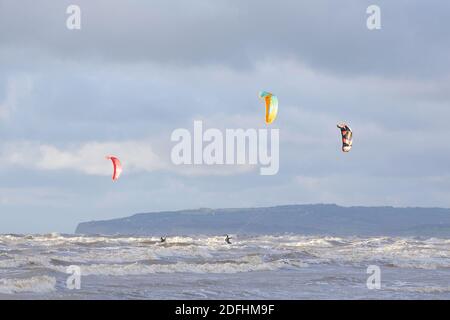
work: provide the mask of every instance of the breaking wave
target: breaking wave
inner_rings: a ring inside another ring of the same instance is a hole
[[[23,293],[46,293],[51,292],[55,290],[56,283],[56,279],[52,277],[46,276],[38,276],[34,277],[21,279],[0,279],[0,293],[6,294]]]
[[[199,283],[215,297],[231,298],[254,297],[271,298],[274,291],[276,297],[291,298],[300,294],[296,277],[307,277],[301,285],[314,287],[328,297],[328,290],[321,287],[331,288],[330,294],[344,294],[346,290],[363,289],[366,295],[366,269],[368,265],[375,265],[401,276],[410,275],[413,280],[385,285],[386,291],[399,296],[406,295],[416,297],[427,295],[449,297],[449,287],[441,286],[441,279],[447,277],[450,270],[450,239],[432,238],[380,237],[339,237],[286,235],[280,236],[268,235],[256,237],[232,235],[232,245],[226,244],[222,236],[168,237],[166,243],[161,243],[158,237],[96,236],[78,236],[53,233],[45,235],[0,235],[0,295],[16,295],[32,293],[49,297],[56,291],[55,296],[77,294],[70,290],[64,291],[68,267],[73,265],[79,266],[83,277],[82,283],[94,282],[102,294],[109,291],[108,283],[119,283],[117,291],[112,290],[113,297],[122,297],[124,288],[128,288],[128,282],[133,282],[131,296],[135,296],[134,286],[139,286],[142,281],[162,279],[162,286],[173,280],[167,288],[174,290],[171,297],[188,298],[198,293],[189,286],[180,292],[173,288],[186,279],[197,278],[193,288]],[[230,289],[233,293],[229,296],[222,296],[222,287],[231,279],[239,279],[239,285]],[[414,282],[418,273],[430,275],[421,283]],[[151,294],[159,294],[143,287],[142,295]],[[257,282],[240,285],[248,279],[261,279]],[[221,277],[226,282],[220,282],[220,287],[215,287],[217,277]],[[281,287],[277,289],[271,287],[280,283]],[[268,279],[268,272],[274,279]]]
[[[57,234],[39,236],[1,235],[0,240],[3,244],[0,257],[0,268],[14,268],[38,266],[49,268],[60,268],[73,264],[78,264],[92,269],[96,266],[115,266],[114,271],[120,268],[130,269],[137,273],[136,262],[144,272],[215,272],[248,272],[262,269],[269,270],[289,266],[302,266],[324,264],[350,265],[357,266],[375,264],[390,267],[414,269],[431,269],[450,268],[450,240],[433,238],[427,239],[384,237],[363,238],[353,237],[344,238],[334,237],[319,237],[288,235],[284,236],[234,237],[232,245],[226,245],[222,237],[170,237],[166,243],[159,243],[159,238],[145,237],[95,237],[69,236]],[[254,262],[241,262],[253,256]]]

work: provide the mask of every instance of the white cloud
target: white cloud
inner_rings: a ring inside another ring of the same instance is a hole
[[[0,102],[0,119],[4,120],[9,118],[11,114],[16,108],[21,98],[25,97],[30,94],[33,87],[33,83],[30,77],[20,77],[16,78],[12,78],[8,79],[6,88],[6,92],[4,100]]]
[[[8,165],[16,165],[41,170],[75,170],[90,175],[111,175],[111,168],[104,156],[108,155],[116,155],[121,161],[123,166],[127,172],[145,171],[149,172],[164,168],[165,164],[160,159],[153,151],[150,143],[145,141],[125,141],[123,142],[89,142],[82,145],[69,147],[64,149],[48,144],[41,144],[30,142],[23,142],[14,144],[10,144],[3,148],[2,153],[2,162]]]
[[[222,165],[218,166],[198,165],[173,165],[168,157],[161,153],[168,150],[156,152],[152,147],[151,141],[140,141],[104,142],[88,142],[83,144],[60,148],[54,145],[25,141],[7,144],[0,149],[0,166],[18,166],[38,170],[74,170],[89,175],[107,176],[111,174],[111,166],[104,156],[113,155],[119,158],[124,169],[124,174],[131,172],[151,172],[162,170],[175,173],[184,176],[225,176],[246,173],[255,169],[255,165]]]

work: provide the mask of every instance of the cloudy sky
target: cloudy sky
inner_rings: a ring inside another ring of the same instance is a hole
[[[450,125],[450,31],[448,27],[450,4],[444,1],[388,0],[349,0],[281,1],[247,0],[135,1],[90,0],[52,1],[0,0],[0,233],[73,232],[78,222],[126,216],[139,212],[206,207],[245,207],[311,203],[336,203],[341,205],[450,206]],[[170,162],[171,134],[175,128],[193,129],[193,120],[201,120],[209,128],[264,128],[264,109],[257,95],[261,89],[277,93],[280,103],[279,115],[272,127],[280,129],[280,170],[276,176],[259,176],[259,167],[178,167]],[[340,153],[340,137],[335,123],[347,120],[354,132],[354,149],[348,154]],[[372,4],[380,5],[382,30],[369,31],[366,26],[366,8]],[[81,30],[66,29],[66,7],[75,3],[81,7]],[[111,164],[103,158],[108,154],[118,154],[124,165],[123,177],[116,183],[111,182]]]

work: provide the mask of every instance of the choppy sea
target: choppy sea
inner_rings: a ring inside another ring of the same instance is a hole
[[[158,237],[98,236],[88,236],[49,234],[45,235],[0,235],[0,299],[7,299],[450,299],[450,239],[432,238],[374,237],[335,237],[290,235],[278,236],[233,236],[231,245],[224,243],[224,236],[168,237],[165,243],[160,243]],[[379,269],[379,289],[373,287],[373,274],[368,272],[369,265]],[[73,270],[81,271],[79,276]]]

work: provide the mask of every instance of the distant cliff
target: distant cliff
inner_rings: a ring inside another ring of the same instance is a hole
[[[273,234],[292,233],[308,235],[324,235],[347,236],[353,235],[368,236],[384,235],[389,236],[407,236],[450,237],[450,209],[434,208],[405,208],[383,207],[343,207],[335,205],[318,204],[316,205],[294,205],[259,208],[231,209],[204,209],[136,214],[130,217],[101,221],[84,222],[79,224],[75,232],[79,234],[97,234],[112,235],[116,234],[131,235],[189,235],[202,234],[206,235],[233,234]]]

